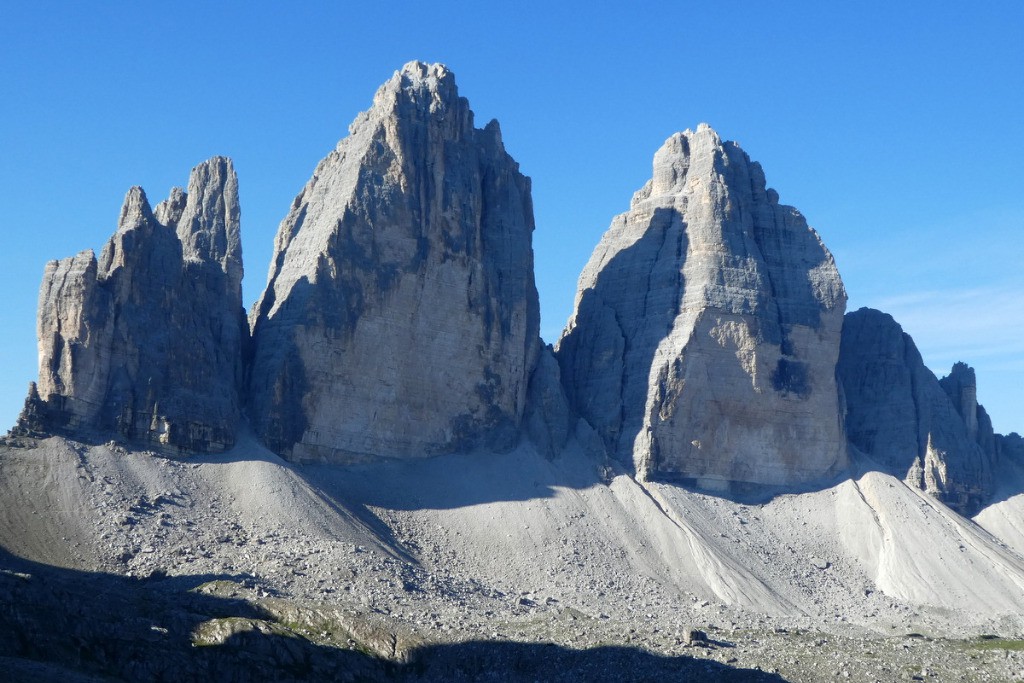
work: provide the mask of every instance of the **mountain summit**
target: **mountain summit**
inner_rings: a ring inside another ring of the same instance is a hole
[[[506,449],[515,444],[526,401],[528,379],[540,348],[538,298],[533,275],[532,233],[534,225],[530,183],[504,149],[497,121],[477,130],[467,100],[459,96],[453,74],[443,66],[411,62],[377,90],[372,107],[352,122],[349,135],[318,166],[279,228],[266,289],[251,313],[253,348],[248,399],[254,429],[271,448],[294,459],[338,461],[376,456],[410,457],[487,447]]]
[[[23,429],[46,431],[117,433],[125,437],[195,451],[220,451],[234,444],[239,416],[243,345],[248,337],[241,297],[242,265],[237,180],[231,160],[217,156],[193,168],[187,191],[174,187],[169,198],[152,210],[143,189],[135,186],[126,194],[117,229],[97,259],[91,250],[47,265],[39,297],[39,382],[31,388],[22,422]]]
[[[723,142],[708,125],[670,137],[654,156],[653,177],[634,195],[629,211],[615,218],[580,277],[574,313],[557,347],[562,374],[573,407],[599,431],[609,452],[645,478],[692,481],[703,487],[720,489],[735,484],[799,485],[832,476],[847,466],[847,454],[835,374],[846,295],[832,256],[798,211],[779,203],[776,191],[766,188],[763,170],[733,142]]]

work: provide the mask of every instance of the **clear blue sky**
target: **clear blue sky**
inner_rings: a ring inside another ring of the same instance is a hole
[[[769,184],[806,215],[835,255],[854,308],[867,305],[889,311],[914,336],[929,366],[942,375],[959,359],[978,371],[979,394],[1000,432],[1024,431],[1021,389],[1024,385],[1024,181],[1024,2],[656,2],[628,8],[625,3],[483,3],[37,2],[0,1],[0,221],[6,253],[0,314],[0,424],[12,425],[36,368],[35,305],[44,262],[101,246],[113,230],[126,189],[142,184],[154,203],[186,180],[191,166],[215,154],[233,156],[239,176],[246,272],[245,304],[252,304],[263,285],[277,225],[316,164],[346,133],[348,124],[396,68],[413,59],[447,63],[476,113],[478,126],[498,117],[507,147],[533,181],[537,229],[534,239],[544,338],[554,342],[571,310],[576,278],[603,231],[650,174],[651,156],[669,134],[706,121],[764,165]]]

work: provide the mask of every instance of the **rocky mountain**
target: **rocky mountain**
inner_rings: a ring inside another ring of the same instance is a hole
[[[140,187],[128,192],[117,230],[98,259],[89,251],[47,265],[39,301],[40,369],[16,432],[112,435],[192,451],[220,451],[233,444],[243,411],[262,442],[289,460],[343,462],[482,450],[507,451],[525,438],[551,459],[575,443],[604,467],[609,456],[641,480],[674,482],[711,490],[798,489],[819,485],[849,469],[848,446],[859,466],[878,465],[969,514],[991,496],[1000,459],[1024,460],[1020,437],[996,435],[978,399],[973,370],[960,363],[940,382],[928,371],[910,339],[889,316],[870,310],[843,316],[846,295],[832,256],[796,209],[782,205],[757,163],[706,125],[671,136],[655,155],[651,180],[634,195],[629,211],[615,218],[580,277],[574,313],[556,347],[542,347],[533,271],[531,183],[505,151],[497,121],[476,129],[472,112],[445,66],[411,62],[393,75],[300,192],[278,232],[266,288],[245,322],[241,304],[242,271],[237,180],[230,160],[218,157],[193,168],[187,191],[177,188],[153,210]]]
[[[453,74],[443,66],[412,62],[379,89],[370,108],[351,123],[349,135],[318,166],[279,228],[266,289],[251,313],[253,353],[249,375],[248,410],[257,433],[274,450],[296,460],[342,461],[376,456],[413,457],[485,447],[507,449],[516,443],[525,407],[529,379],[540,349],[538,300],[533,275],[532,234],[534,223],[529,181],[505,151],[496,120],[478,130],[467,101],[459,95]]]
[[[846,426],[851,445],[877,466],[936,496],[965,514],[974,514],[993,490],[993,479],[997,458],[996,442],[988,416],[978,403],[974,372],[965,364],[957,362],[949,376],[939,380],[926,366],[913,341],[892,317],[877,310],[863,308],[846,316],[837,371],[847,402]]]
[[[533,272],[531,184],[504,149],[497,122],[478,129],[447,68],[412,62],[393,75],[300,192],[278,232],[266,289],[246,320],[242,305],[237,181],[230,161],[217,157],[194,168],[188,185],[152,209],[140,187],[128,192],[117,230],[98,258],[90,251],[47,265],[39,301],[40,372],[12,438],[0,439],[0,634],[4,673],[13,680],[185,679],[388,680],[635,680],[1017,680],[1024,667],[1024,440],[994,433],[970,366],[960,363],[938,380],[893,317],[866,308],[843,316],[847,297],[832,257],[797,210],[780,204],[758,164],[707,126],[673,135],[654,156],[653,176],[606,232],[581,276],[574,314],[555,348],[541,343]]]
[[[117,228],[97,259],[92,251],[47,264],[39,297],[39,381],[32,386],[18,429],[23,432],[116,433],[131,439],[172,446],[189,451],[221,451],[233,445],[240,412],[242,349],[248,337],[241,300],[242,264],[237,179],[230,159],[216,157],[192,169],[187,192],[178,187],[153,211],[142,188],[134,187],[127,194]]]
[[[733,142],[723,142],[709,126],[671,136],[655,155],[652,179],[634,195],[629,211],[615,218],[580,276],[575,311],[556,349],[570,403],[599,432],[609,452],[644,478],[695,482],[706,489],[746,484],[799,485],[833,476],[847,465],[840,401],[834,374],[846,295],[831,255],[797,210],[780,204],[774,190],[766,188],[763,170]]]
[[[968,436],[980,446],[985,453],[995,454],[997,450],[996,440],[991,420],[984,408],[977,401],[977,382],[973,368],[962,362],[957,362],[953,366],[949,375],[939,379],[939,384],[946,393],[965,425]]]

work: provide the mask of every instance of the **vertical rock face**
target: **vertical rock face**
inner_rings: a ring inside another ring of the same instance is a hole
[[[47,265],[39,297],[39,382],[31,390],[24,418],[47,430],[96,430],[196,451],[219,451],[233,444],[240,405],[242,346],[248,335],[241,300],[242,270],[236,176],[230,160],[218,156],[193,169],[187,193],[178,188],[153,212],[141,187],[131,188],[125,200],[117,229],[97,259],[91,250]]]
[[[973,514],[991,489],[995,454],[995,439],[987,415],[977,403],[974,373],[966,364],[956,363],[950,376],[940,381],[925,365],[913,341],[892,317],[876,310],[864,308],[846,315],[837,374],[842,384],[847,405],[846,426],[850,443],[860,452],[887,471],[906,478],[908,482],[935,495],[952,507],[966,514]]]
[[[964,422],[969,437],[981,446],[984,453],[993,454],[997,451],[996,438],[991,420],[983,406],[977,402],[977,384],[974,369],[962,362],[956,362],[949,375],[939,380],[940,385],[949,397],[954,407]]]
[[[525,434],[540,452],[550,459],[556,457],[567,444],[573,431],[574,421],[561,383],[560,370],[551,346],[547,345],[542,349],[535,368],[530,379],[523,424]]]
[[[695,481],[703,487],[725,487],[733,483],[794,485],[829,477],[847,465],[835,371],[846,294],[831,255],[797,210],[779,204],[776,192],[766,188],[763,172],[735,143],[723,142],[711,128],[704,126],[672,136],[655,155],[653,177],[633,198],[630,210],[614,219],[579,279],[575,311],[557,348],[563,381],[574,409],[596,428],[610,451],[646,478]]]
[[[414,457],[481,446],[504,448],[514,444],[523,414],[529,376],[540,348],[538,300],[533,278],[532,231],[534,226],[529,181],[505,151],[496,121],[477,130],[467,101],[458,95],[453,74],[441,65],[409,64],[378,90],[371,109],[355,118],[348,136],[319,165],[279,228],[266,289],[252,312],[253,348],[248,402],[255,429],[271,448],[296,460],[344,461],[370,456]]]

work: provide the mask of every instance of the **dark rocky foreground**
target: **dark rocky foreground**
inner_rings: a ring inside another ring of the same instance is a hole
[[[662,654],[668,642],[680,643],[680,635],[648,633],[614,623],[592,630],[587,645],[569,648],[548,641],[482,640],[454,642],[428,641],[388,624],[383,615],[257,596],[245,578],[207,575],[169,578],[160,574],[144,579],[62,569],[21,560],[5,552],[0,555],[0,664],[8,681],[422,681],[815,681],[832,679],[866,681],[1011,681],[1024,674],[1024,642],[984,636],[968,640],[933,639],[914,632],[893,637],[846,637],[789,629],[726,631],[712,627],[698,634],[683,656]],[[545,635],[558,639],[579,625],[560,619]]]
[[[244,585],[213,576],[131,578],[61,569],[24,561],[3,552],[0,562],[0,660],[9,681],[178,681],[187,680],[262,681],[457,681],[484,680],[507,681],[614,681],[629,680],[784,681],[781,675],[734,667],[705,657],[709,649],[700,649],[695,656],[662,656],[634,646],[607,645],[575,650],[544,642],[477,641],[450,643],[420,643],[387,628],[370,615],[359,616],[277,600],[246,599]],[[728,643],[711,643],[708,648],[728,647]]]

